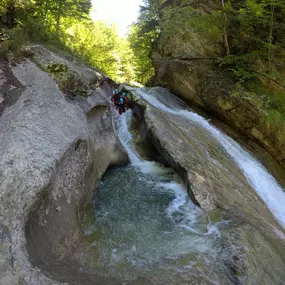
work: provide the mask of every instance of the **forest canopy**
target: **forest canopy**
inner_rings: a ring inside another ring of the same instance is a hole
[[[4,54],[10,51],[16,51],[24,44],[28,42],[46,44],[61,49],[65,50],[80,58],[92,66],[99,68],[114,80],[122,82],[126,81],[130,82],[135,79],[135,75],[133,66],[134,55],[129,43],[126,38],[120,37],[115,25],[109,25],[102,21],[92,21],[90,17],[91,0],[1,0],[0,7],[0,54]]]
[[[89,64],[100,69],[116,81],[138,82],[145,84],[154,73],[153,63],[150,58],[156,47],[158,41],[171,41],[174,35],[180,36],[179,42],[185,42],[189,37],[188,33],[195,33],[199,41],[207,47],[214,47],[220,51],[214,55],[219,58],[221,67],[227,69],[238,81],[245,82],[257,78],[274,82],[284,88],[285,52],[285,0],[143,0],[137,22],[132,25],[127,38],[119,36],[115,25],[109,25],[102,21],[93,22],[90,17],[91,0],[0,0],[0,53],[4,54],[8,50],[15,50],[24,42],[38,42],[52,45],[68,51],[80,57]]]
[[[196,38],[205,48],[219,50],[213,55],[220,59],[221,65],[238,80],[244,82],[251,79],[263,77],[270,81],[274,81],[283,86],[285,85],[284,79],[285,61],[285,0],[144,0],[140,12],[140,17],[130,33],[130,42],[135,53],[137,62],[142,75],[146,74],[147,67],[151,66],[148,58],[151,53],[156,50],[156,44],[158,37],[162,48],[174,39],[178,39],[179,43],[183,44],[195,34]],[[194,42],[189,42],[190,47]]]

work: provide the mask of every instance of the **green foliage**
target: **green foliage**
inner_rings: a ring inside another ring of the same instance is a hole
[[[285,141],[285,117],[278,111],[274,109],[269,109],[262,117],[260,121],[261,127],[265,132],[266,135],[267,133],[267,136],[271,136],[272,141],[276,140],[279,141]]]
[[[285,140],[285,93],[281,91],[276,91],[268,89],[260,80],[252,79],[247,82],[246,86],[252,96],[257,104],[263,109],[263,114],[260,119],[260,128],[265,136],[266,136],[277,145],[282,144]]]
[[[220,29],[221,21],[221,13],[212,13],[214,14],[203,13],[198,9],[188,5],[189,6],[178,6],[172,9],[167,10],[164,14],[163,27],[163,33],[164,43],[170,41],[174,36],[179,38],[183,42],[193,41],[193,38],[201,44],[206,46],[209,41],[212,45],[220,43],[221,39],[221,33]]]
[[[267,77],[278,81],[283,80],[276,68],[285,67],[285,62],[283,57],[285,44],[285,28],[283,21],[285,14],[285,1],[273,0],[268,1],[262,0],[246,0],[244,1],[231,1],[230,7],[227,11],[228,20],[227,27],[229,38],[229,42],[231,49],[231,58],[230,67],[237,79],[250,79],[252,76],[257,77],[267,75]],[[229,63],[226,57],[224,64]],[[243,75],[247,72],[246,76]]]
[[[154,69],[150,57],[151,50],[152,48],[153,40],[156,36],[155,32],[149,32],[145,34],[141,34],[141,27],[138,25],[132,25],[128,38],[129,42],[134,54],[134,65],[135,77],[138,82],[145,84],[150,78],[154,73]]]
[[[0,56],[6,56],[9,52],[13,52],[13,60],[17,60],[21,58],[26,55],[26,51],[24,47],[23,46],[26,40],[25,35],[24,35],[19,27],[14,27],[16,28],[10,29],[3,28],[0,32],[0,40],[1,40],[2,37],[2,42],[0,41]]]
[[[141,44],[148,36],[143,33],[158,32],[160,44],[164,49],[162,56],[172,56],[172,49],[176,49],[176,53],[187,56],[187,52],[182,51],[184,46],[187,50],[187,43],[195,49],[203,48],[206,54],[216,52],[217,57],[222,58],[222,67],[228,70],[238,81],[245,82],[254,78],[266,77],[282,84],[285,80],[280,70],[285,69],[285,27],[284,23],[285,13],[285,0],[221,0],[217,1],[187,0],[173,1],[146,0],[141,10],[139,21],[136,25],[138,30],[136,40]],[[149,45],[142,47],[149,56],[151,52],[153,45]],[[132,47],[135,41],[131,37]],[[176,47],[180,42],[182,47]]]
[[[21,48],[24,43],[31,42],[43,43],[50,47],[54,47],[68,52],[81,59],[85,62],[103,71],[114,80],[131,82],[135,76],[133,67],[134,55],[127,39],[119,37],[115,25],[108,25],[101,21],[93,22],[88,16],[91,5],[91,0],[3,0],[0,4],[0,53],[3,55],[9,52],[18,53],[24,55],[26,51]],[[67,86],[69,81],[64,79]],[[1,24],[4,28],[1,32]]]
[[[0,44],[0,57],[2,57],[6,56],[9,51],[9,43],[10,42],[6,41]]]
[[[269,93],[271,94],[267,94],[268,100],[269,98],[269,103],[270,107],[275,109],[279,111],[285,118],[285,94],[284,92],[280,92],[277,91],[273,92]]]
[[[135,67],[135,56],[133,51],[131,48],[130,44],[127,39],[124,38],[120,38],[116,46],[117,54],[119,56],[118,75],[119,76],[118,81],[122,82],[126,81],[127,82],[133,83],[133,82],[136,78],[135,70],[134,65]]]
[[[56,63],[58,64],[52,64],[47,66],[47,71],[51,73],[55,73],[66,72],[68,71],[68,67],[64,64]]]
[[[133,79],[134,75],[132,64],[133,54],[126,39],[119,37],[115,25],[107,26],[104,22],[100,21],[94,23],[89,20],[78,22],[74,22],[70,21],[62,23],[67,26],[65,35],[64,36],[64,42],[69,48],[77,54],[79,54],[90,64],[97,67],[106,73],[108,76],[117,81],[125,81],[129,82]]]
[[[154,73],[154,69],[150,57],[151,52],[159,35],[160,31],[159,22],[159,11],[163,2],[165,2],[161,0],[144,0],[143,4],[140,8],[140,15],[137,23],[134,23],[131,28],[128,36],[128,40],[133,51],[134,55],[134,59],[135,77],[137,82],[144,84],[147,82]]]
[[[63,92],[71,94],[80,96],[87,97],[87,89],[84,85],[82,81],[77,78],[75,74],[69,71],[67,72],[61,72],[57,73],[55,77],[57,80],[60,88]]]
[[[79,20],[83,18],[88,18],[89,13],[91,8],[91,0],[36,0],[34,7],[34,16],[35,16],[42,21],[44,26],[49,26],[49,28],[55,31],[56,37],[59,37],[60,33],[60,27],[62,18],[70,18],[74,19]]]

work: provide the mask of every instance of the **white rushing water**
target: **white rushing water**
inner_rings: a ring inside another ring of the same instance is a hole
[[[238,165],[243,172],[251,186],[255,189],[257,193],[265,203],[282,226],[285,228],[285,193],[282,188],[275,179],[265,168],[262,164],[236,142],[228,136],[210,124],[206,119],[199,115],[188,110],[168,107],[157,99],[157,98],[137,89],[136,93],[149,103],[149,104],[158,109],[176,116],[180,116],[196,123],[215,138]]]
[[[132,135],[129,130],[132,119],[132,110],[128,110],[124,115],[120,116],[117,120],[118,135],[120,140],[128,154],[132,166],[139,170],[141,172],[147,174],[162,174],[168,171],[167,169],[159,165],[155,162],[144,160],[137,152],[134,146],[134,139]],[[187,203],[188,197],[186,188],[185,186],[174,181],[165,183],[156,181],[146,181],[150,184],[153,184],[153,186],[159,186],[168,190],[172,190],[176,194],[176,198],[174,199],[169,207],[168,212],[170,213],[174,212]],[[190,201],[193,205],[192,209],[197,207]]]
[[[130,160],[132,165],[139,170],[144,173],[156,173],[158,174],[163,172],[167,170],[163,168],[162,167],[158,167],[157,163],[151,161],[147,161],[141,158],[139,154],[137,152],[134,147],[133,136],[130,132],[129,130],[130,124],[132,120],[132,112],[133,111],[129,110],[123,115],[118,117],[117,122],[118,133],[120,140],[128,154]]]
[[[219,229],[218,230],[219,225],[224,223],[225,221],[213,224],[210,220],[206,232],[200,233],[194,228],[198,217],[202,214],[202,210],[192,202],[188,195],[186,186],[176,181],[166,182],[160,182],[160,177],[165,177],[170,170],[152,161],[143,160],[134,147],[134,139],[129,130],[132,119],[132,110],[128,110],[125,114],[118,116],[116,123],[117,123],[118,135],[120,140],[128,154],[132,166],[142,173],[155,175],[156,179],[145,181],[149,184],[158,189],[165,189],[166,191],[170,191],[174,193],[176,198],[172,200],[167,209],[167,215],[174,216],[179,213],[184,217],[178,225],[188,231],[201,235],[207,235],[211,234],[220,236]]]

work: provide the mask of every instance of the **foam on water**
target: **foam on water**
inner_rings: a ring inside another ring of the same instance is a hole
[[[263,165],[231,138],[213,126],[203,117],[191,111],[175,108],[170,108],[165,105],[156,98],[140,90],[135,92],[151,105],[158,109],[177,116],[180,116],[196,123],[213,136],[221,145],[237,164],[243,172],[251,186],[255,189],[257,193],[265,203],[278,221],[285,229],[285,192],[271,174],[267,171]]]
[[[131,165],[120,168],[109,169],[106,173],[94,196],[93,207],[95,218],[94,223],[87,233],[93,241],[91,249],[93,258],[87,261],[94,264],[96,270],[101,276],[114,277],[123,280],[136,280],[139,276],[151,281],[146,284],[188,284],[188,280],[193,280],[188,268],[193,262],[204,264],[209,260],[214,265],[213,270],[221,280],[228,279],[225,275],[227,271],[226,267],[216,265],[217,256],[220,249],[220,229],[223,224],[207,222],[208,215],[192,202],[187,193],[187,188],[169,169],[154,162],[145,161],[136,151],[133,137],[129,130],[133,113],[129,112],[117,117],[116,123],[119,137],[129,156]],[[205,270],[204,274],[209,274],[209,278],[215,280],[212,275]],[[196,280],[205,279],[199,275]],[[197,269],[193,268],[194,274]]]
[[[134,141],[133,135],[130,133],[129,129],[131,121],[132,116],[132,112],[133,111],[129,110],[127,112],[119,117],[117,121],[117,125],[119,138],[124,147],[127,152],[132,165],[140,170],[141,172],[146,173],[160,173],[162,170],[155,162],[143,160],[140,156],[135,150],[133,141]]]
[[[198,217],[202,214],[202,210],[193,203],[189,198],[186,186],[176,181],[164,182],[155,179],[146,181],[149,184],[156,188],[157,191],[164,189],[173,193],[175,197],[170,203],[167,208],[166,213],[172,219],[178,221],[177,226],[181,227],[188,231],[201,235],[209,233],[200,233],[195,227]],[[134,147],[134,139],[129,130],[132,118],[132,111],[128,110],[127,112],[118,118],[117,122],[118,135],[127,152],[132,165],[141,172],[147,174],[155,174],[163,177],[169,170],[156,163],[142,159]],[[219,232],[218,226],[215,231]],[[211,226],[215,227],[214,224]]]
[[[119,138],[121,142],[128,154],[130,160],[132,164],[136,164],[140,165],[143,161],[143,160],[135,150],[134,152],[132,141],[133,143],[133,135],[129,132],[129,128],[131,121],[132,116],[132,112],[133,111],[129,110],[127,112],[119,117],[118,118],[116,122],[117,124]]]

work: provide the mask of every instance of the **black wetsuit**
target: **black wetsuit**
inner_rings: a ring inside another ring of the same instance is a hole
[[[121,114],[126,111],[126,102],[125,98],[121,98],[125,101],[121,102],[119,102],[117,106],[118,106],[119,112]]]
[[[118,106],[120,98],[121,98],[121,96],[118,92],[118,94],[114,94],[113,96],[113,100],[115,105]]]

